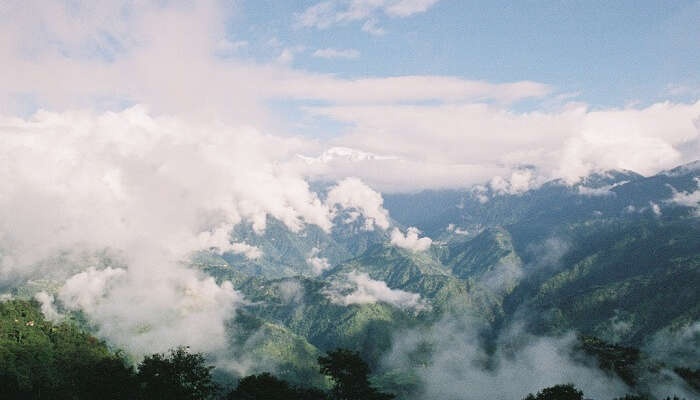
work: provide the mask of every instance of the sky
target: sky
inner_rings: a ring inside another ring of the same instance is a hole
[[[507,181],[528,176],[524,189],[556,177],[572,182],[595,170],[630,169],[648,175],[699,158],[698,131],[700,108],[700,1],[545,1],[361,0],[294,1],[251,0],[147,1],[121,0],[95,2],[62,0],[48,2],[7,0],[0,7],[0,115],[30,120],[40,111],[63,113],[79,110],[98,114],[139,108],[150,117],[167,116],[185,121],[216,121],[227,127],[249,127],[262,134],[295,139],[298,147],[277,162],[306,160],[305,179],[332,181],[355,176],[384,192],[467,186],[486,183],[495,178]]]

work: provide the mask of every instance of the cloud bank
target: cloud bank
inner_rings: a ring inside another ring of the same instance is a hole
[[[396,158],[389,160],[366,160],[350,163],[344,159],[332,160],[316,169],[324,176],[341,176],[351,171],[372,186],[383,191],[408,191],[431,188],[462,187],[488,182],[496,192],[518,194],[547,180],[559,178],[574,184],[589,173],[613,169],[625,169],[649,175],[695,160],[700,152],[700,103],[656,103],[643,108],[631,108],[594,110],[585,105],[572,103],[556,109],[525,112],[516,112],[494,104],[469,104],[453,101],[454,104],[424,105],[335,105],[310,107],[306,109],[310,114],[348,124],[347,134],[333,140],[333,145],[348,147],[375,154],[392,154]]]
[[[240,222],[250,223],[257,232],[264,232],[268,216],[276,218],[294,233],[310,223],[330,232],[334,215],[347,207],[366,217],[367,228],[388,228],[389,220],[380,195],[357,179],[346,179],[330,189],[325,203],[311,190],[303,174],[294,167],[301,144],[297,139],[268,136],[249,128],[232,128],[215,122],[201,124],[174,117],[154,117],[143,107],[135,107],[119,112],[39,112],[30,118],[0,117],[0,178],[4,183],[0,199],[0,286],[5,287],[41,277],[66,282],[56,295],[56,303],[69,310],[82,310],[101,336],[118,346],[134,352],[163,351],[174,345],[189,345],[198,351],[214,351],[226,345],[225,326],[235,309],[245,302],[227,281],[221,284],[186,266],[195,251],[234,252],[255,260],[263,254],[257,247],[230,240],[229,231]],[[40,298],[43,308],[52,316],[52,299],[48,295]]]
[[[414,362],[417,354],[423,354],[424,358],[415,370],[423,383],[425,391],[417,396],[421,398],[462,399],[468,400],[489,398],[504,399],[518,399],[549,386],[565,383],[573,383],[584,392],[587,398],[606,399],[621,396],[629,392],[624,383],[600,371],[594,363],[586,364],[574,355],[575,336],[571,335],[556,337],[536,337],[523,332],[516,326],[509,327],[497,338],[495,352],[489,353],[481,340],[482,321],[462,316],[447,316],[426,330],[412,330],[400,332],[395,337],[393,350],[383,359],[386,367],[402,368]],[[430,349],[426,355],[425,349]]]

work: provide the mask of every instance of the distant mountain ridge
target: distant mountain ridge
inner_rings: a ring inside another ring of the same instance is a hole
[[[310,225],[295,233],[280,221],[268,217],[265,232],[256,232],[250,224],[239,224],[231,234],[231,240],[260,248],[263,256],[251,259],[236,253],[201,252],[191,263],[218,281],[230,281],[248,302],[232,318],[230,338],[233,357],[247,357],[260,373],[268,369],[293,382],[325,385],[315,368],[315,357],[338,346],[359,351],[376,372],[376,380],[398,392],[409,393],[416,384],[415,370],[388,370],[382,362],[402,331],[431,329],[449,316],[467,316],[483,327],[485,338],[496,338],[506,327],[521,323],[526,331],[539,335],[556,335],[569,332],[598,337],[618,345],[645,346],[660,332],[677,330],[700,321],[700,216],[691,196],[698,188],[700,163],[694,162],[646,178],[631,171],[610,171],[592,174],[572,186],[556,180],[518,194],[498,193],[490,189],[449,190],[384,195],[384,205],[391,217],[389,229],[368,229],[363,218],[340,212],[330,232]],[[415,251],[392,244],[392,229],[405,230],[415,226],[434,241],[427,251]],[[29,285],[17,288],[15,293],[30,296],[39,289]],[[344,302],[335,297],[352,295],[354,300]],[[680,193],[692,200],[676,201]]]

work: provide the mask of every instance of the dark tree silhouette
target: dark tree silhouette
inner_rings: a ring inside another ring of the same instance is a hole
[[[261,374],[248,376],[240,380],[236,389],[229,393],[227,397],[228,400],[326,400],[327,398],[323,392],[319,390],[310,388],[298,388],[266,372]]]
[[[579,390],[572,384],[561,384],[542,389],[536,395],[530,394],[523,399],[525,400],[583,400],[583,392]]]
[[[161,354],[155,354],[148,356],[139,364],[137,380],[142,398],[147,399],[190,400],[205,400],[213,397],[217,391],[217,386],[213,383],[211,375],[212,366],[206,366],[204,356],[198,353],[189,353],[186,347],[180,347],[170,351],[168,356]]]
[[[330,377],[334,383],[331,393],[331,398],[335,400],[389,400],[394,398],[394,395],[380,392],[371,386],[369,380],[369,376],[370,370],[368,366],[360,356],[359,353],[345,349],[338,349],[329,352],[326,356],[319,357],[320,372],[325,375]]]

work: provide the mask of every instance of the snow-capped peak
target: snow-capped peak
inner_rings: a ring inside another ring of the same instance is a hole
[[[320,156],[317,157],[307,156],[299,154],[297,156],[309,164],[322,163],[326,164],[335,161],[340,160],[354,162],[373,160],[392,160],[398,158],[394,156],[379,155],[351,148],[345,147],[331,147],[323,152]]]

